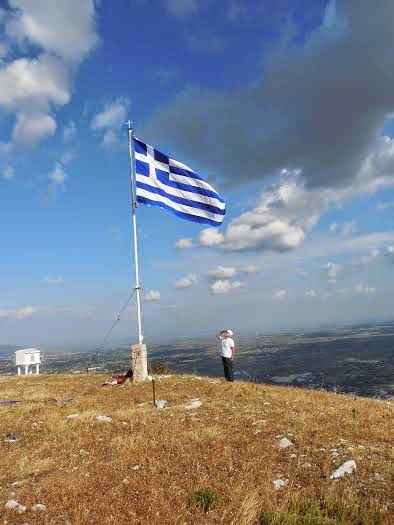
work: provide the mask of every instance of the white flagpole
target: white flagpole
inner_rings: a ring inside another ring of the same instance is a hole
[[[134,251],[135,279],[135,286],[137,301],[137,314],[138,332],[139,344],[141,345],[143,341],[141,311],[140,287],[139,278],[138,251],[137,233],[136,214],[137,203],[136,200],[135,167],[135,156],[133,144],[133,138],[134,134],[131,126],[131,122],[128,120],[128,139],[129,145],[130,167],[131,194],[132,196],[132,217],[133,229]]]

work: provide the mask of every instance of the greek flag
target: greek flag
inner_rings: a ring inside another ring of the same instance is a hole
[[[157,206],[167,209],[176,215],[187,220],[219,227],[224,218],[226,205],[224,201],[209,184],[184,164],[171,158],[134,137],[133,140],[135,157],[136,191],[136,199],[138,203]]]

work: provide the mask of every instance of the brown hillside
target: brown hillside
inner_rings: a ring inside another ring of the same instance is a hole
[[[0,378],[0,400],[20,400],[20,404],[0,406],[0,513],[5,523],[96,525],[117,523],[136,524],[358,524],[389,523],[390,507],[390,432],[393,412],[391,403],[322,392],[237,382],[231,385],[218,380],[188,376],[163,377],[156,381],[157,397],[168,401],[168,408],[160,410],[152,407],[151,384],[101,388],[102,376],[43,375],[36,377]],[[338,480],[330,480],[330,473],[344,461],[354,459],[358,471]],[[27,508],[23,514],[4,507],[11,498]],[[200,398],[204,404],[199,408],[185,410],[185,404],[193,398]],[[283,435],[292,441],[294,445],[282,451],[277,444]],[[273,481],[280,478],[287,483],[282,489],[275,489]],[[10,434],[20,434],[21,440],[14,442],[5,441]],[[99,415],[111,416],[112,422],[100,422],[95,418]],[[39,502],[47,509],[33,511],[31,507]],[[69,403],[59,403],[54,400],[75,399]],[[80,417],[66,418],[74,413]],[[205,510],[197,505],[205,503]]]

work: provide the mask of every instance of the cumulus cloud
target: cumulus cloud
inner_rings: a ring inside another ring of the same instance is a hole
[[[227,294],[231,291],[235,289],[237,289],[243,286],[243,283],[239,281],[231,281],[228,279],[218,279],[210,285],[210,289],[212,294],[217,295],[222,295]]]
[[[360,283],[360,284],[355,285],[353,288],[353,292],[359,294],[370,294],[375,292],[376,290],[376,288],[368,286],[368,285]]]
[[[386,251],[386,255],[394,264],[394,246],[388,246]]]
[[[5,29],[0,47],[7,52],[0,61],[0,109],[16,118],[11,134],[10,142],[2,146],[10,151],[13,146],[30,146],[53,134],[56,130],[55,109],[68,103],[71,97],[72,81],[79,64],[94,47],[98,40],[95,28],[95,8],[93,0],[61,0],[54,2],[39,0],[32,2],[28,0],[9,0],[9,9],[1,11]],[[65,20],[74,20],[66,24]]]
[[[62,164],[58,162],[55,165],[52,171],[48,175],[49,184],[48,187],[48,199],[52,201],[56,199],[57,194],[59,190],[64,191],[66,190],[66,181],[68,177],[67,173],[66,173]]]
[[[256,265],[252,264],[241,268],[241,271],[248,274],[254,274],[260,272],[260,267]]]
[[[196,159],[201,165],[226,175],[235,183],[257,180],[279,172],[283,168],[302,170],[308,187],[339,187],[350,184],[375,146],[378,133],[394,109],[394,69],[389,67],[394,49],[394,33],[392,29],[394,6],[392,0],[383,0],[373,4],[356,0],[331,0],[322,16],[320,26],[309,32],[302,41],[297,33],[294,39],[281,40],[265,54],[264,71],[261,80],[228,93],[210,91],[195,87],[186,87],[168,104],[158,109],[146,125],[145,133],[152,140],[171,139],[175,147],[187,157]],[[208,120],[210,124],[209,134],[205,132]]]
[[[70,141],[75,137],[76,133],[76,126],[74,121],[71,121],[64,127],[63,132],[63,141],[66,143]]]
[[[178,249],[186,249],[191,248],[194,246],[192,238],[182,238],[177,241],[176,242],[174,246]]]
[[[129,101],[124,98],[119,98],[111,102],[106,103],[102,109],[92,118],[91,125],[91,129],[102,134],[102,145],[106,147],[110,147],[115,145],[120,141],[119,132],[124,126],[129,105]]]
[[[285,299],[287,295],[287,291],[284,289],[279,289],[275,291],[274,291],[272,295],[272,298],[275,300],[281,301]]]
[[[237,274],[236,268],[232,267],[219,265],[214,269],[211,270],[207,272],[208,277],[214,280],[224,279],[228,279],[233,277]]]
[[[364,268],[369,265],[373,262],[379,257],[380,253],[381,252],[377,249],[372,249],[369,254],[362,256],[359,260],[354,263],[354,266],[360,268]]]
[[[382,211],[389,209],[390,209],[394,208],[394,202],[385,202],[383,203],[378,203],[376,207],[377,210]]]
[[[14,169],[11,165],[7,165],[3,170],[2,174],[2,178],[6,180],[8,180],[13,179],[15,175],[14,170]]]
[[[96,46],[98,39],[95,29],[95,8],[93,0],[59,0],[55,2],[46,0],[9,0],[10,7],[13,9],[6,20],[6,34],[12,39],[23,45],[27,41],[55,54],[68,61],[80,61]]]
[[[183,17],[188,16],[196,12],[198,7],[197,0],[167,0],[167,9],[169,13],[178,17]]]
[[[316,290],[312,289],[310,289],[306,291],[304,295],[306,296],[304,297],[316,297],[317,295],[317,294]]]
[[[331,262],[327,262],[323,267],[323,269],[327,276],[329,282],[332,283],[336,283],[337,277],[337,276],[342,270],[342,266],[336,263]]]
[[[41,283],[51,285],[59,285],[64,284],[64,280],[63,277],[59,276],[57,277],[53,277],[45,276],[41,281]]]
[[[144,297],[146,301],[159,301],[161,297],[161,295],[159,291],[155,290],[151,290],[147,292]]]
[[[26,307],[15,309],[0,309],[0,319],[3,318],[13,319],[20,320],[30,317],[37,312],[37,308],[31,307],[32,306],[28,306]]]
[[[191,273],[175,282],[175,288],[178,289],[183,289],[188,288],[196,284],[198,279],[197,280],[197,275],[193,273]]]

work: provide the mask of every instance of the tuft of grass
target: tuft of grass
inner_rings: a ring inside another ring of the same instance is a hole
[[[208,488],[201,488],[193,493],[190,497],[190,506],[197,509],[207,512],[216,508],[220,502],[220,497],[218,493],[214,489]]]
[[[371,512],[370,509],[364,508],[356,501],[345,499],[334,500],[324,497],[320,499],[314,498],[302,498],[298,496],[287,501],[276,509],[262,514],[258,525],[377,525],[382,522],[378,513]]]

